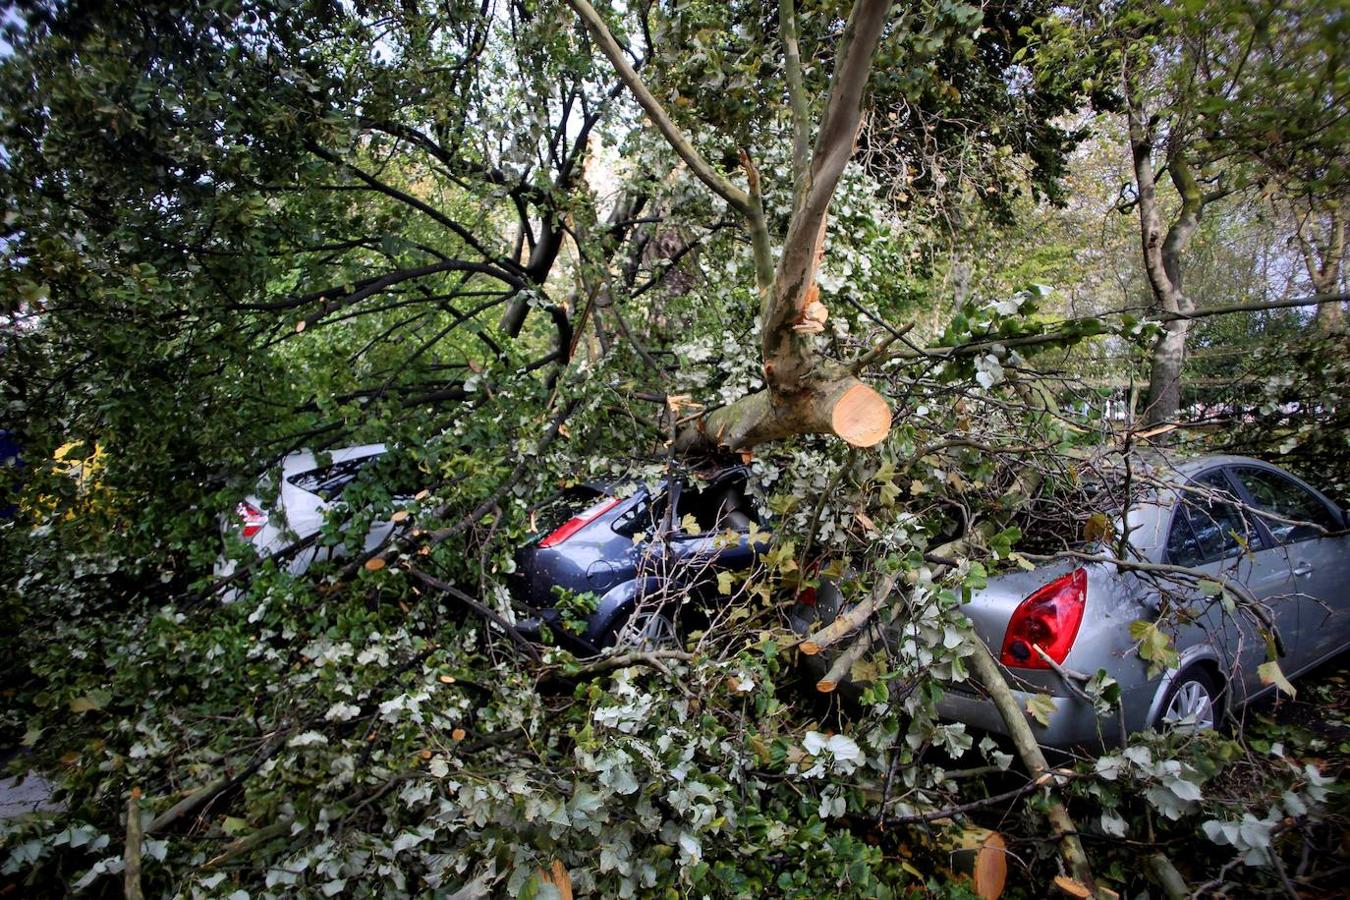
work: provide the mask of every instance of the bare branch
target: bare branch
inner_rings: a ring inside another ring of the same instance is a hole
[[[605,56],[610,60],[620,78],[676,153],[689,165],[694,174],[716,193],[744,214],[750,215],[751,202],[747,193],[737,188],[712,168],[701,156],[687,137],[674,122],[625,57],[621,48],[596,10],[587,0],[568,0],[593,35]]]

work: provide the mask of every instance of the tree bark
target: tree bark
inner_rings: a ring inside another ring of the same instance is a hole
[[[992,700],[998,709],[1021,759],[1034,779],[1051,780],[1050,768],[1028,724],[996,662],[985,644],[978,637],[969,642],[973,653],[968,657],[972,671],[988,691]],[[1076,826],[1062,801],[1052,795],[1048,806],[1047,815],[1058,838],[1060,852],[1074,880],[1091,892],[1095,892],[1096,884],[1088,858],[1078,837]]]
[[[1346,247],[1346,226],[1339,199],[1321,202],[1311,201],[1306,215],[1296,214],[1296,236],[1309,278],[1316,295],[1327,295],[1336,293],[1339,286]],[[1345,329],[1342,305],[1339,301],[1319,305],[1316,320],[1319,331],[1325,335],[1342,333]],[[1319,204],[1321,208],[1324,229],[1315,228]]]
[[[1127,67],[1124,77],[1127,103],[1128,134],[1136,185],[1143,261],[1156,312],[1165,320],[1151,354],[1149,387],[1145,407],[1146,428],[1175,421],[1181,406],[1181,382],[1191,321],[1182,317],[1194,311],[1194,305],[1183,291],[1183,256],[1198,226],[1207,200],[1182,149],[1172,148],[1166,167],[1181,200],[1181,209],[1164,235],[1158,201],[1154,161],[1155,130]]]
[[[142,874],[142,848],[143,834],[140,816],[140,802],[141,792],[138,786],[131,791],[127,806],[126,836],[124,854],[124,900],[144,900],[144,895],[141,878]]]

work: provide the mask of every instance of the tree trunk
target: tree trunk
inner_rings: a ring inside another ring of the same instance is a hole
[[[1187,338],[1191,322],[1180,319],[1166,322],[1152,349],[1149,382],[1144,414],[1145,427],[1150,427],[1176,420],[1181,404],[1182,370],[1185,362]]]
[[[696,420],[682,431],[676,440],[676,451],[683,454],[695,454],[719,449],[744,450],[766,442],[800,434],[834,434],[853,446],[869,447],[881,442],[890,431],[891,412],[884,398],[845,369],[831,366],[823,371],[812,372],[801,389],[793,391],[768,389],[751,394]]]
[[[1296,213],[1296,237],[1314,293],[1320,295],[1334,294],[1338,291],[1346,245],[1346,227],[1339,200],[1327,200],[1320,203],[1311,200],[1306,214]],[[1319,304],[1316,320],[1319,331],[1325,335],[1339,334],[1344,331],[1343,304],[1338,302]],[[1319,218],[1324,221],[1325,229],[1317,228]]]
[[[852,370],[824,358],[816,351],[814,335],[823,330],[828,314],[814,280],[825,242],[828,209],[839,179],[852,156],[861,118],[863,95],[892,0],[855,0],[839,42],[829,92],[809,162],[803,170],[800,149],[805,145],[806,107],[799,73],[789,65],[789,89],[793,99],[795,205],[777,264],[771,259],[771,241],[760,197],[759,175],[747,153],[741,152],[748,189],[742,190],[706,162],[634,70],[598,12],[587,0],[569,0],[622,80],[652,122],[690,171],[744,217],[751,238],[761,310],[761,347],[766,389],[713,411],[685,428],[676,438],[676,451],[689,455],[721,449],[744,450],[764,442],[800,434],[834,434],[854,446],[870,447],[884,440],[891,426],[891,410],[879,393],[858,379]],[[779,6],[780,25],[789,50],[795,48],[795,12],[790,2]]]
[[[1180,409],[1182,380],[1190,322],[1175,315],[1194,312],[1194,305],[1183,291],[1183,258],[1209,198],[1204,195],[1183,150],[1173,147],[1167,162],[1168,174],[1181,199],[1180,211],[1164,236],[1157,198],[1153,158],[1156,137],[1153,120],[1149,118],[1127,68],[1125,75],[1129,140],[1135,177],[1143,259],[1155,311],[1164,315],[1163,329],[1153,347],[1144,424],[1148,427],[1176,421]]]
[[[1326,303],[1319,306],[1317,317],[1318,328],[1324,334],[1330,335],[1345,332],[1342,303]],[[1324,292],[1319,289],[1319,293]]]

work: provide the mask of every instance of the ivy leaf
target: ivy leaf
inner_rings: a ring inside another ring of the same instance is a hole
[[[900,488],[892,482],[882,482],[880,488],[880,496],[882,504],[886,506],[894,506],[900,494]]]
[[[893,463],[889,460],[885,460],[872,478],[879,485],[882,505],[892,506],[898,498],[900,491],[894,480],[896,472]]]
[[[795,556],[795,541],[785,541],[766,554],[765,559],[766,565],[784,574],[797,570]]]
[[[1054,699],[1048,694],[1040,693],[1029,698],[1026,704],[1026,712],[1043,727],[1048,727],[1050,718],[1056,709]]]
[[[732,529],[728,529],[714,537],[714,549],[729,549],[738,546],[740,542],[740,537],[739,533]]]
[[[1114,837],[1123,838],[1128,834],[1128,824],[1126,820],[1113,812],[1107,811],[1100,814],[1100,824],[1103,831],[1107,834]]]
[[[1109,541],[1114,533],[1114,528],[1109,518],[1101,512],[1093,512],[1085,522],[1083,532],[1084,540],[1090,543]]]
[[[82,696],[72,699],[69,705],[72,712],[77,713],[83,713],[100,710],[106,707],[112,698],[111,693],[103,689],[95,689]]]
[[[759,529],[758,524],[752,521],[749,528],[747,542],[751,547],[768,540],[768,533]]]

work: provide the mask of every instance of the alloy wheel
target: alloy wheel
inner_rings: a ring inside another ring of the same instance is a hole
[[[1187,680],[1175,691],[1163,715],[1163,723],[1170,729],[1206,730],[1215,728],[1216,723],[1214,700],[1207,686],[1199,680]]]
[[[645,610],[639,609],[632,614],[616,636],[615,645],[643,652],[661,649],[679,649],[682,644],[675,621],[668,611],[659,609]]]

